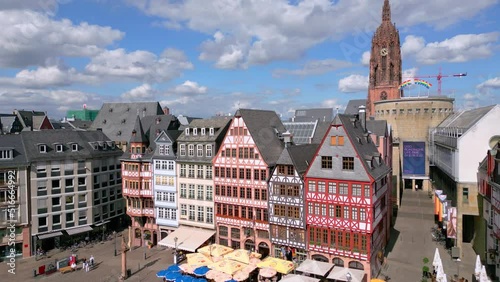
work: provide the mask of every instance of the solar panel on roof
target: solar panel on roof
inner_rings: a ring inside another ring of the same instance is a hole
[[[317,121],[313,121],[315,122],[285,122],[283,123],[286,129],[292,134],[294,143],[299,144],[308,144],[313,137],[317,123]]]

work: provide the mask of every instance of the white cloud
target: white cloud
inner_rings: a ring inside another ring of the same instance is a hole
[[[496,77],[489,79],[477,85],[476,88],[481,89],[479,90],[490,89],[499,89],[500,87],[500,77]]]
[[[371,52],[369,51],[365,51],[362,55],[361,60],[360,60],[362,64],[362,65],[367,66],[369,66],[371,57]]]
[[[347,35],[356,34],[363,38],[362,42],[355,42],[355,47],[362,50],[369,47],[369,39],[380,22],[382,3],[378,1],[367,1],[363,0],[341,1],[320,0],[291,2],[287,0],[259,1],[238,1],[216,0],[211,1],[197,0],[174,1],[156,0],[126,0],[129,4],[138,8],[148,15],[161,18],[168,21],[170,25],[176,28],[180,25],[185,28],[211,35],[217,32],[224,34],[223,40],[211,39],[202,44],[200,59],[214,61],[216,66],[222,68],[238,68],[280,60],[298,59],[309,48],[330,39],[341,40]],[[473,2],[464,0],[406,0],[408,1],[391,2],[393,21],[398,22],[398,28],[422,24],[443,28],[462,20],[471,18],[484,9],[497,3],[497,0],[478,0]]]
[[[306,62],[301,69],[292,69],[294,70],[286,69],[277,69],[273,71],[273,76],[277,77],[281,77],[287,75],[303,76],[314,75],[319,75],[330,72],[340,69],[350,67],[354,64],[347,61],[342,61],[334,59],[326,59],[324,60],[314,60]]]
[[[152,88],[151,85],[147,84],[143,84],[126,92],[121,95],[121,98],[126,100],[129,101],[146,101],[154,99],[154,97],[158,92],[158,91]]]
[[[147,82],[162,82],[170,80],[179,76],[185,70],[193,69],[193,65],[189,62],[183,52],[175,49],[167,49],[159,56],[147,51],[138,50],[128,53],[123,49],[117,49],[113,50],[107,50],[92,58],[91,62],[85,67],[85,71],[90,74],[103,78],[114,79],[129,79]]]
[[[353,93],[357,92],[366,91],[368,88],[369,80],[368,76],[354,74],[341,79],[340,79],[338,83],[338,87],[339,91],[346,93]]]
[[[103,48],[123,38],[124,33],[109,27],[105,27],[89,24],[84,22],[77,25],[66,19],[58,20],[53,19],[46,14],[25,10],[4,10],[0,12],[0,26],[2,26],[2,31],[0,34],[0,67],[24,67],[34,65],[43,65],[47,59],[64,56],[73,57],[84,57],[93,56],[101,52]]]
[[[402,75],[402,81],[414,78],[417,74],[418,70],[419,69],[415,67],[413,68],[403,70]]]
[[[402,45],[402,52],[404,56],[411,56],[415,57],[416,61],[423,64],[435,64],[441,62],[464,62],[479,59],[483,59],[491,56],[495,47],[495,44],[498,40],[500,33],[498,32],[490,32],[492,33],[472,34],[461,34],[440,42],[425,43],[424,37],[408,36],[406,38]]]
[[[188,80],[184,82],[184,83],[173,88],[166,92],[177,95],[179,94],[182,95],[187,95],[187,96],[191,95],[196,96],[194,95],[199,95],[206,94],[208,88],[205,86],[201,86],[196,82],[190,81]]]
[[[67,2],[71,0],[3,0],[0,6],[0,10],[34,10],[50,14],[53,14],[60,4],[65,4],[63,3]]]

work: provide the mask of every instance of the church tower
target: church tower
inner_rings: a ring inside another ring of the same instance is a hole
[[[370,68],[369,85],[367,105],[367,111],[370,116],[374,116],[374,102],[382,100],[389,100],[398,99],[401,97],[399,89],[402,79],[402,71],[401,50],[399,33],[395,26],[391,21],[391,14],[389,0],[384,0],[382,15],[382,22],[376,31],[372,39],[372,43],[370,61]]]

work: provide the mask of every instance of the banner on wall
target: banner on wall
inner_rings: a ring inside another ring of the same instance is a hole
[[[425,176],[425,149],[426,145],[425,142],[403,142],[403,174],[408,175]]]
[[[456,239],[456,235],[457,217],[457,208],[455,207],[452,207],[448,208],[448,216],[450,219],[447,224],[447,238],[451,238]]]

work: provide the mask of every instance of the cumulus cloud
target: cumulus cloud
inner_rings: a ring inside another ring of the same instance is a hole
[[[405,80],[414,78],[417,74],[418,70],[419,69],[415,67],[413,68],[403,70],[402,75],[402,79]]]
[[[153,82],[161,82],[168,81],[179,76],[185,70],[193,69],[193,65],[187,59],[183,52],[175,49],[167,49],[159,56],[147,51],[140,50],[131,52],[127,52],[123,49],[117,49],[113,50],[106,50],[91,59],[91,62],[85,67],[85,71],[90,74],[104,78],[117,79],[130,79],[152,83]]]
[[[489,79],[481,83],[476,86],[479,90],[492,89],[500,89],[500,77],[496,77]]]
[[[143,84],[130,90],[126,92],[121,95],[121,98],[128,101],[143,101],[152,100],[154,97],[158,92],[158,91],[152,88],[151,85],[147,84]]]
[[[91,25],[85,22],[75,25],[68,19],[56,20],[46,14],[27,10],[0,10],[0,26],[2,26],[2,31],[0,34],[0,67],[15,68],[36,65],[43,65],[47,59],[64,56],[71,57],[87,57],[96,55],[106,47],[123,38],[124,32],[107,27],[95,25]]]
[[[354,74],[349,76],[348,76],[339,80],[338,84],[338,88],[340,92],[347,93],[353,93],[357,92],[366,91],[368,88],[369,80],[368,76],[358,75],[359,74]]]
[[[354,0],[350,1],[335,1],[323,0],[291,2],[287,0],[259,1],[239,1],[213,0],[208,3],[203,0],[169,1],[159,0],[144,0],[140,1],[126,0],[129,4],[136,7],[148,15],[161,18],[174,28],[182,27],[207,34],[224,34],[222,41],[215,38],[205,41],[202,45],[200,58],[214,62],[217,68],[239,68],[259,64],[264,64],[277,60],[298,59],[309,48],[330,39],[341,40],[347,35],[362,34],[369,38],[380,22],[381,3],[377,1]],[[486,8],[496,4],[496,0],[478,0],[473,2],[464,0],[445,0],[439,1],[423,0],[406,0],[408,1],[391,2],[393,20],[403,27],[424,24],[439,28],[444,28],[461,20],[471,18]],[[356,42],[355,46],[364,45],[363,50],[370,44]]]
[[[194,96],[199,95],[206,94],[208,88],[205,86],[201,86],[196,82],[191,81],[187,80],[182,84],[175,87],[166,92],[175,95],[190,95]]]
[[[362,64],[362,65],[367,66],[369,66],[371,57],[371,52],[369,51],[365,51],[362,55],[361,60],[360,60]]]
[[[414,57],[418,63],[427,64],[435,64],[441,62],[450,62],[452,63],[465,62],[477,59],[483,59],[491,56],[495,47],[495,44],[498,40],[500,33],[498,32],[490,32],[492,33],[470,34],[461,34],[440,42],[434,42],[426,43],[424,38],[411,35],[406,37],[402,45],[402,50],[403,56]]]
[[[327,59],[323,60],[313,60],[305,63],[303,67],[299,69],[277,69],[273,71],[273,77],[280,77],[288,75],[297,76],[319,75],[337,70],[339,69],[351,67],[353,64],[347,61],[343,61],[334,59]]]
[[[60,4],[65,4],[63,3],[67,2],[71,0],[3,0],[0,6],[0,10],[34,10],[50,14],[53,14]]]

